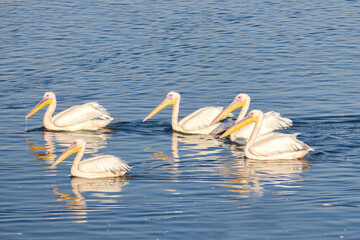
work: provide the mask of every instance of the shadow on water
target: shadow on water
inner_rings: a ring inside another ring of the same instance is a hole
[[[143,135],[156,135],[160,133],[168,132],[172,132],[172,129],[170,124],[165,122],[162,122],[154,120],[150,120],[145,123],[141,121],[137,121],[131,122],[125,121],[117,122],[110,124],[108,128],[114,131],[118,132],[122,132],[130,134]]]
[[[41,131],[47,131],[44,126],[40,127],[31,129],[25,129],[26,134],[27,133]]]
[[[71,132],[67,131],[53,131],[45,129],[45,127],[39,127],[31,129],[26,129],[25,132],[27,133],[43,131],[46,132],[57,132],[66,134],[67,133],[87,133],[92,134],[105,133],[110,134],[118,132],[122,132],[130,134],[145,135],[155,135],[159,133],[167,132],[172,132],[171,124],[167,122],[163,122],[155,120],[150,120],[145,123],[139,120],[140,121],[122,121],[114,122],[110,123],[107,127],[100,130],[92,131],[75,131]]]

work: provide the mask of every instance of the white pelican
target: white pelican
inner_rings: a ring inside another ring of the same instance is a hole
[[[220,133],[224,131],[234,123],[233,121],[228,121],[218,122],[217,124],[211,125],[210,124],[217,115],[222,111],[223,107],[207,107],[201,108],[187,116],[178,122],[178,117],[180,102],[181,97],[179,93],[175,92],[169,92],[164,100],[151,112],[143,119],[143,123],[144,122],[153,116],[158,112],[164,108],[169,105],[173,105],[172,122],[172,129],[177,132],[188,134],[216,134]],[[233,117],[233,115],[228,116],[223,117]]]
[[[281,117],[278,112],[271,111],[264,114],[264,118],[263,123],[257,138],[259,140],[262,135],[273,132],[275,130],[283,129],[292,126],[292,120],[285,118]],[[245,116],[249,108],[250,104],[250,96],[246,94],[238,94],[235,98],[233,102],[226,107],[213,121],[211,124],[214,124],[221,120],[222,118],[230,113],[236,109],[242,107],[242,108],[237,118],[236,122],[241,121]],[[255,125],[256,124],[252,123],[242,128],[230,135],[230,140],[239,144],[245,145],[247,141],[248,141],[253,130]]]
[[[29,112],[25,118],[26,119],[33,115],[42,108],[47,105],[49,105],[47,110],[44,115],[43,122],[44,127],[50,130],[65,131],[88,130],[97,130],[106,127],[110,122],[114,120],[103,107],[96,102],[92,102],[86,103],[82,105],[77,105],[70,108],[59,113],[52,117],[56,107],[56,98],[55,93],[51,92],[46,92],[44,95],[42,100]]]
[[[80,162],[84,154],[85,150],[86,142],[81,139],[76,139],[70,146],[69,148],[62,153],[59,157],[51,166],[52,168],[61,162],[72,154],[78,152],[75,158],[72,166],[71,171],[72,176],[87,178],[95,178],[116,177],[123,176],[130,168],[127,164],[120,159],[114,156],[110,155],[102,155],[94,157],[84,160]]]
[[[264,116],[263,112],[259,110],[252,110],[248,115],[248,116],[241,121],[235,124],[219,137],[222,138],[227,136],[236,131],[242,127],[247,125],[255,121],[255,126],[249,140],[246,145],[244,151],[246,158],[267,160],[272,159],[296,159],[302,157],[310,151],[313,151],[313,149],[295,137],[299,134],[289,134],[273,133],[269,133],[267,138],[255,142],[257,136],[260,131],[263,122]]]

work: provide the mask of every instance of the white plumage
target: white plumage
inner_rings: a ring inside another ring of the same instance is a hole
[[[53,164],[51,167],[52,168],[61,162],[73,153],[78,152],[74,160],[71,170],[71,174],[74,176],[88,178],[95,178],[114,177],[123,176],[127,171],[131,169],[128,165],[119,158],[115,156],[109,155],[102,155],[94,157],[81,161],[85,151],[86,143],[83,139],[76,139],[70,146],[67,150],[65,150]]]
[[[278,134],[270,136],[264,139],[262,139],[256,142],[256,144],[251,147],[250,152],[255,155],[267,155],[265,156],[276,154],[282,154],[290,152],[294,152],[309,148],[306,144],[297,139],[296,136],[299,134],[295,133],[297,134]]]
[[[210,124],[214,119],[222,111],[223,107],[206,107],[199,109],[185,117],[182,120],[178,121],[179,108],[180,102],[181,97],[179,93],[175,92],[170,92],[162,102],[151,112],[144,118],[143,122],[147,120],[153,116],[162,109],[169,105],[173,105],[172,122],[172,126],[173,130],[179,132],[189,134],[216,134],[220,133],[224,131],[234,123],[233,121],[221,121],[216,124],[212,125]],[[230,114],[225,116],[220,120],[223,120],[228,117],[232,118],[235,115]]]
[[[258,137],[265,134],[270,133],[276,130],[283,129],[292,126],[292,122],[290,119],[281,117],[279,112],[270,111],[264,114],[264,118],[262,126],[258,134]],[[241,110],[236,121],[237,122],[241,121],[245,116],[249,108],[251,99],[249,95],[241,93],[237,95],[232,103],[227,106],[214,120],[211,124],[214,124],[225,116],[230,113],[236,109],[241,107]],[[245,126],[235,132],[230,136],[230,140],[239,144],[245,145],[247,141],[248,141],[256,123],[252,123]]]
[[[90,173],[94,173],[113,172],[120,172],[126,170],[130,170],[129,166],[120,159],[117,157],[110,155],[99,155],[101,156],[97,156],[90,158],[86,159],[80,162],[78,169],[83,172]]]
[[[244,150],[246,158],[259,159],[294,159],[302,157],[310,151],[314,150],[296,138],[297,134],[270,133],[263,135],[262,139],[256,140],[257,136],[259,133],[263,123],[264,115],[261,110],[252,110],[248,115],[248,116],[241,121],[237,123],[226,131],[220,138],[227,136],[241,128],[255,121],[255,126],[249,140],[246,145]]]
[[[261,137],[261,136],[266,134],[271,133],[276,130],[284,129],[288,127],[292,126],[292,122],[290,119],[284,118],[280,116],[280,113],[272,111],[271,111],[264,114],[264,118],[262,126],[258,134],[257,138]],[[248,141],[255,126],[255,123],[250,123],[252,124],[247,125],[235,132],[230,136],[231,141],[244,145],[245,145],[247,141]]]
[[[96,130],[104,127],[114,120],[109,114],[104,107],[96,102],[91,102],[80,105],[74,106],[57,114],[53,118],[52,115],[56,108],[56,98],[55,93],[51,92],[45,93],[43,98],[29,113],[26,117],[27,118],[33,115],[43,107],[49,104],[49,106],[44,116],[43,123],[45,128],[52,130],[63,130],[67,131],[86,130]]]

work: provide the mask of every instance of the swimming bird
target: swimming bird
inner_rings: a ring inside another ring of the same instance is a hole
[[[292,120],[280,116],[280,113],[271,111],[264,114],[264,118],[262,126],[260,130],[257,138],[260,139],[260,136],[278,130],[286,128],[292,126]],[[237,118],[236,122],[241,121],[245,116],[249,108],[251,99],[249,95],[242,93],[236,96],[232,103],[227,106],[212,122],[211,124],[214,124],[221,120],[222,118],[230,113],[236,109],[241,107],[242,108]],[[245,145],[249,139],[255,125],[256,124],[252,123],[243,127],[230,135],[230,140],[239,144]]]
[[[234,123],[233,121],[224,121],[211,125],[210,124],[214,119],[224,109],[221,107],[207,107],[201,108],[185,117],[182,120],[178,121],[179,108],[180,104],[181,95],[177,92],[169,92],[164,100],[151,112],[143,119],[143,123],[144,122],[153,116],[158,112],[164,108],[169,105],[173,105],[172,120],[172,128],[174,131],[189,134],[216,134],[220,133],[224,131]],[[224,117],[222,120],[227,117],[235,117],[231,114]]]
[[[44,115],[43,124],[46,129],[60,131],[93,130],[97,130],[106,127],[110,122],[114,120],[109,114],[106,109],[96,102],[91,102],[80,105],[74,106],[57,114],[53,117],[52,115],[56,108],[57,103],[55,93],[51,92],[46,92],[44,95],[42,100],[29,112],[25,118],[26,119],[33,115],[42,108],[47,105],[49,105],[47,110]]]
[[[72,176],[87,178],[95,178],[116,177],[123,176],[130,168],[127,164],[117,157],[110,155],[102,155],[90,158],[80,161],[84,155],[86,144],[84,140],[80,139],[76,139],[70,146],[67,150],[65,150],[51,166],[52,168],[61,162],[72,154],[78,152],[75,158],[72,166],[71,171]]]
[[[244,152],[246,157],[252,159],[260,159],[264,160],[275,159],[294,159],[301,158],[309,152],[314,150],[301,141],[296,138],[297,134],[269,133],[268,132],[268,137],[256,142],[256,138],[262,126],[264,118],[264,113],[260,110],[252,110],[248,115],[248,116],[241,121],[235,124],[219,137],[222,138],[227,136],[241,128],[255,121],[255,126],[251,134],[250,138],[245,147]]]

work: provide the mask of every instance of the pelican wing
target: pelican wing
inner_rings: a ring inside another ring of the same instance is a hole
[[[306,150],[310,149],[310,147],[304,143],[298,140],[296,137],[299,134],[282,134],[278,135],[275,135],[269,138],[256,142],[249,150],[252,154],[259,156],[268,156],[286,153],[294,152],[302,150]]]
[[[110,172],[117,172],[121,171],[130,170],[130,167],[124,162],[120,159],[114,156],[110,155],[103,155],[95,157],[94,157],[81,161],[79,166],[79,170],[83,172],[91,173]]]
[[[189,131],[203,129],[210,126],[210,123],[222,112],[223,108],[221,107],[203,107],[205,108],[201,108],[182,119],[179,123],[179,124],[185,131]],[[234,117],[234,116],[235,115],[231,114],[227,116]]]
[[[97,119],[109,119],[111,118],[109,114],[106,110],[106,109],[96,102],[91,102],[81,105],[77,105],[72,107],[57,114],[53,117],[54,124],[59,127],[66,127],[75,125],[92,120]]]
[[[292,120],[286,118],[280,117],[280,113],[271,111],[266,113],[265,112],[262,125],[258,135],[259,136],[278,130],[286,128],[292,126]],[[249,139],[253,130],[255,126],[255,123],[251,123],[243,127],[234,133],[234,139],[239,139],[243,138],[247,140]]]
[[[280,116],[280,113],[272,111],[265,113],[264,116],[263,123],[261,128],[260,135],[271,132],[275,130],[283,129],[288,127],[292,126],[292,120],[288,119],[289,118],[284,118]]]

